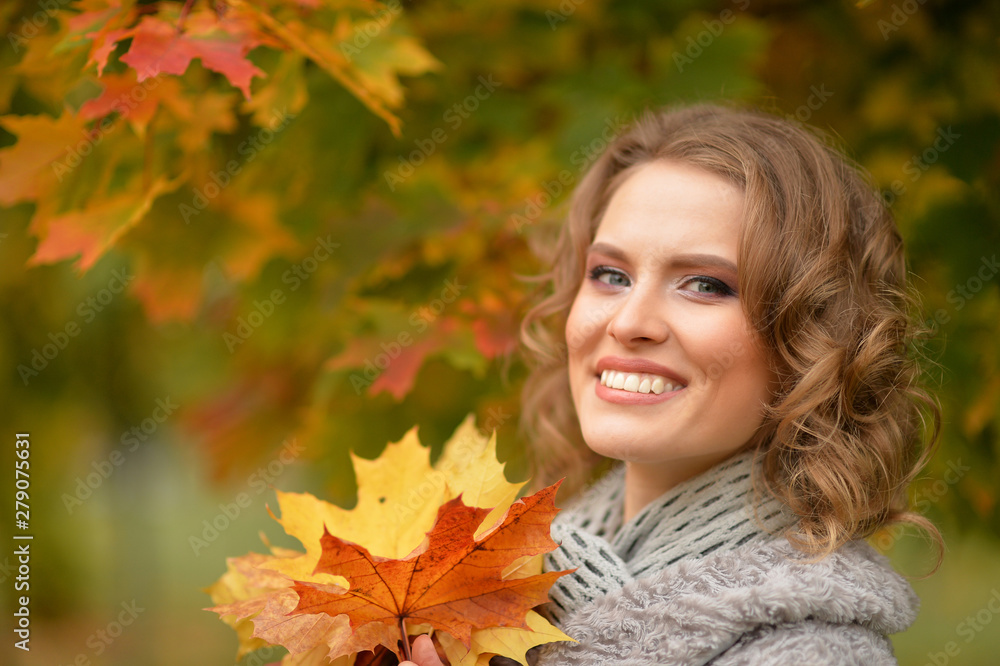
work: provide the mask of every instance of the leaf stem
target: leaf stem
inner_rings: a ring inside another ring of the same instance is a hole
[[[155,147],[153,125],[156,117],[152,117],[145,128],[146,133],[143,152],[142,185],[144,192],[149,192],[152,182],[152,178],[153,160]]]
[[[179,18],[176,29],[176,33],[179,34],[182,32],[185,21],[190,11],[193,4],[194,0],[187,0],[181,10]]]
[[[404,617],[399,617],[399,624],[402,636],[404,657],[406,661],[411,661],[412,657]]]

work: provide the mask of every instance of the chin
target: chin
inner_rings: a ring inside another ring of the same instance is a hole
[[[631,462],[655,462],[659,456],[663,454],[664,442],[663,437],[651,438],[618,428],[588,428],[583,428],[584,440],[589,448],[597,454],[613,459]]]

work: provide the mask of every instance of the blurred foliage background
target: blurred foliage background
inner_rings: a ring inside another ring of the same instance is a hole
[[[348,451],[372,458],[415,423],[435,451],[469,411],[483,430],[496,429],[510,478],[523,479],[526,465],[516,426],[524,364],[514,353],[517,324],[536,288],[525,278],[544,269],[544,253],[565,212],[566,195],[608,139],[641,110],[675,102],[724,99],[749,102],[829,131],[872,173],[896,212],[935,338],[928,347],[946,415],[941,449],[912,491],[917,509],[940,525],[948,547],[939,572],[913,582],[924,603],[915,627],[893,639],[901,664],[989,664],[1000,654],[1000,582],[998,484],[1000,252],[1000,7],[993,2],[916,0],[812,3],[792,0],[689,0],[667,3],[598,0],[376,3],[365,0],[220,0],[216,2],[19,0],[0,6],[0,283],[4,477],[13,478],[14,432],[31,432],[32,652],[21,653],[4,628],[3,664],[229,664],[237,640],[212,613],[202,589],[223,573],[226,557],[260,549],[259,530],[282,544],[280,530],[265,512],[275,486],[352,504],[354,488]],[[139,82],[135,74],[156,61],[155,27],[183,25],[191,37],[191,66]],[[920,538],[886,533],[874,539],[905,572],[925,573],[930,550]],[[13,547],[0,549],[4,627],[13,615]],[[14,522],[12,501],[0,508],[5,544]]]

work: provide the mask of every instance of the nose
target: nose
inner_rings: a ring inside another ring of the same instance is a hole
[[[616,310],[612,313],[607,328],[608,334],[624,346],[632,347],[646,343],[660,343],[667,339],[670,331],[664,308],[664,296],[656,288],[655,283],[637,283],[618,301]]]

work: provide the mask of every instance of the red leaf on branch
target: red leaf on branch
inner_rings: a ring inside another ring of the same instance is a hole
[[[112,33],[106,42],[115,42],[131,35],[132,42],[128,51],[120,60],[135,69],[139,82],[162,73],[178,75],[184,74],[193,59],[199,58],[204,67],[223,75],[249,99],[251,81],[254,76],[265,77],[265,73],[246,58],[247,53],[260,43],[260,39],[243,23],[230,19],[219,21],[209,12],[192,13],[187,19],[184,30],[180,32],[176,25],[157,17],[145,16],[134,29]]]
[[[47,231],[30,260],[29,265],[52,263],[80,255],[76,266],[80,272],[85,272],[127,231],[134,226],[146,215],[156,198],[177,188],[180,180],[170,181],[160,177],[146,192],[138,193],[129,192],[92,202],[82,209],[75,209],[47,218],[36,217],[32,222],[32,228],[39,237],[43,236],[40,226],[44,224]]]

